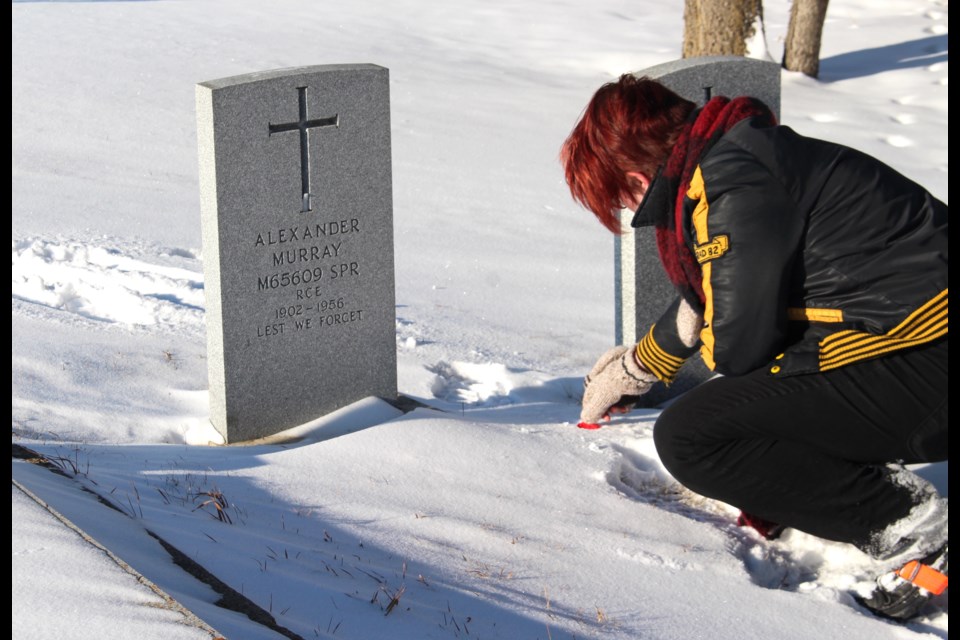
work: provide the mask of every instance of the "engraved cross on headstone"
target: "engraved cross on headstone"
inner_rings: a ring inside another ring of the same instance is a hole
[[[300,139],[302,207],[302,213],[311,211],[310,194],[309,129],[313,128],[333,126],[339,127],[339,114],[329,117],[311,120],[307,120],[307,87],[303,87],[297,87],[299,108],[298,121],[289,123],[275,124],[268,123],[269,135],[282,132],[298,130]]]

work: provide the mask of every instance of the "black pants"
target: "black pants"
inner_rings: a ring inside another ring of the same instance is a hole
[[[654,428],[655,443],[662,462],[678,481],[699,494],[725,502],[747,512],[829,540],[849,542],[863,548],[873,534],[906,515],[917,501],[916,493],[889,480],[884,465],[890,462],[917,463],[947,460],[947,412],[948,343],[944,340],[823,373],[775,378],[762,369],[744,376],[715,378],[687,392],[662,412]]]

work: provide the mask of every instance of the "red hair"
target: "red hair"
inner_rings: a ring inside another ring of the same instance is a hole
[[[639,172],[653,178],[668,156],[695,105],[653,79],[624,74],[617,81],[604,84],[593,96],[573,130],[562,146],[560,156],[568,186],[574,199],[593,213],[605,227],[617,234],[622,233],[618,213],[622,208],[621,203],[634,193],[637,187],[636,180],[627,176],[627,172]]]

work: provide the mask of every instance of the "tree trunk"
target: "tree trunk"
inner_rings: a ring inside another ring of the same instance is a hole
[[[684,15],[684,36],[682,58],[716,55],[733,55],[742,56],[747,53],[747,42],[753,37],[758,20],[762,15],[762,0],[685,0]]]
[[[783,67],[792,71],[799,71],[812,78],[817,78],[819,73],[820,51],[823,27],[827,10],[828,0],[793,0],[784,51]]]

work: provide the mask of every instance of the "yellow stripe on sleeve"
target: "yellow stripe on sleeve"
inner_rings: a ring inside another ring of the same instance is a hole
[[[655,341],[653,337],[653,326],[641,340],[636,347],[637,358],[646,369],[667,385],[671,384],[684,361],[684,359],[672,355],[663,350]]]

